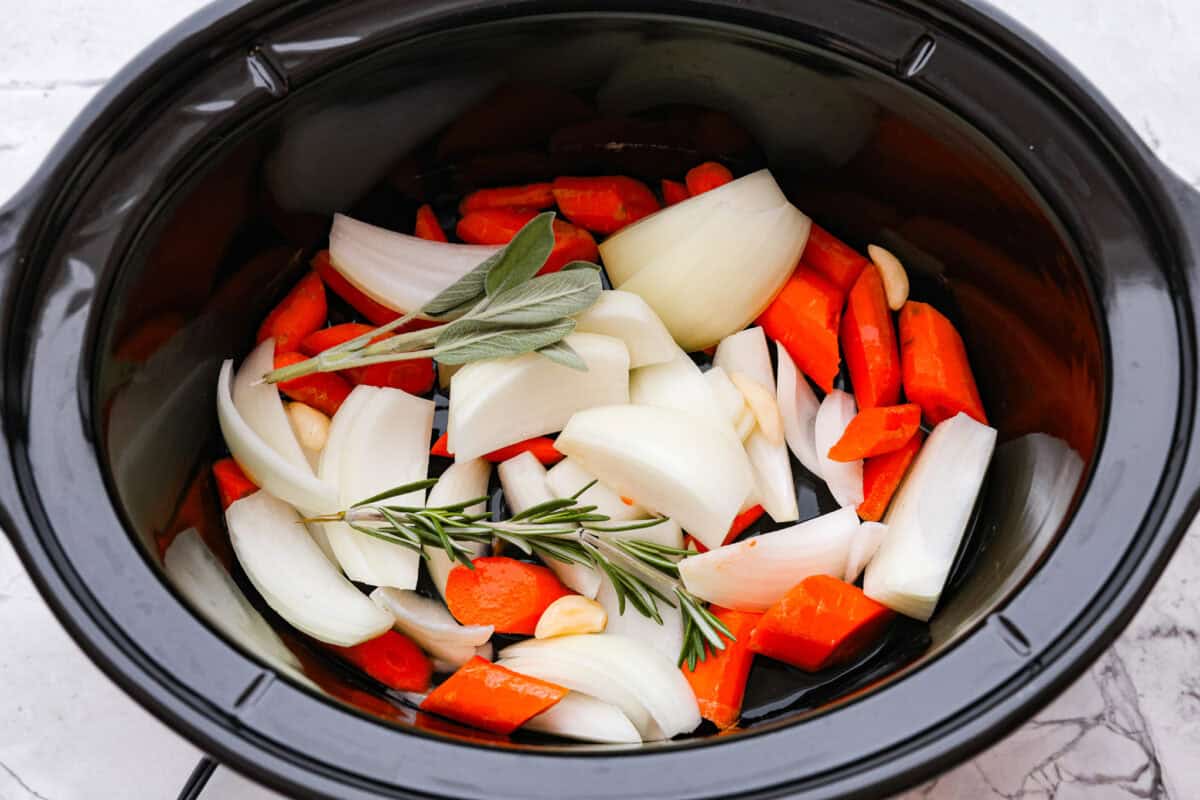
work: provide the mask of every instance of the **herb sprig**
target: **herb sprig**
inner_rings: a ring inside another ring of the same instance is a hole
[[[304,521],[309,522],[344,522],[359,533],[409,549],[428,559],[429,548],[437,549],[472,570],[472,544],[491,543],[495,538],[529,555],[590,566],[609,578],[617,595],[619,610],[623,615],[627,604],[659,624],[664,624],[658,603],[681,609],[685,635],[679,661],[693,667],[734,638],[730,630],[681,584],[676,562],[695,553],[635,538],[601,536],[597,534],[627,533],[661,524],[665,517],[608,525],[612,520],[593,505],[580,504],[579,497],[596,482],[589,483],[571,497],[551,500],[531,507],[503,521],[493,521],[488,513],[470,513],[466,510],[489,499],[480,497],[435,507],[386,504],[387,500],[432,487],[438,479],[429,479],[402,485],[361,501],[340,512]]]
[[[428,358],[450,365],[537,352],[558,363],[583,371],[587,368],[581,357],[563,340],[575,327],[573,316],[593,305],[602,289],[598,265],[578,260],[551,274],[537,275],[554,248],[553,212],[543,212],[527,223],[503,249],[495,253],[423,306],[387,324],[301,362],[269,372],[262,379],[271,384],[312,374],[409,359]],[[373,343],[378,336],[392,332],[421,315],[445,322],[422,330],[404,332]]]

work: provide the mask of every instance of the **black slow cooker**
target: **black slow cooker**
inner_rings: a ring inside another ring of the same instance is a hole
[[[935,0],[811,2],[768,0],[407,0],[222,2],[191,17],[138,57],[93,100],[27,187],[0,214],[0,349],[3,359],[2,523],[46,599],[89,656],[140,703],[222,762],[289,794],[329,798],[868,797],[899,789],[969,756],[1021,722],[1077,676],[1129,621],[1194,515],[1200,475],[1196,433],[1200,199],[1161,165],[1094,89],[1035,37],[983,4]],[[921,650],[888,669],[849,676],[838,692],[749,697],[755,712],[736,733],[632,748],[479,741],[456,729],[417,724],[372,687],[314,661],[324,692],[302,685],[236,646],[189,609],[163,577],[155,538],[178,515],[180,497],[217,446],[213,393],[219,360],[246,350],[262,313],[304,266],[294,255],[319,246],[332,210],[349,209],[400,229],[415,197],[448,194],[468,186],[535,178],[563,163],[657,178],[712,154],[744,169],[768,164],[800,208],[851,242],[882,241],[956,312],[1002,442],[968,546]],[[672,145],[552,132],[538,113],[449,154],[427,143],[503,80],[555,87],[588,97],[609,116],[661,121],[682,107],[720,111],[751,135],[753,147],[720,153],[721,132],[669,125]],[[175,321],[155,353],[136,353],[122,343],[150,318]],[[485,152],[493,134],[521,152],[497,159]]]

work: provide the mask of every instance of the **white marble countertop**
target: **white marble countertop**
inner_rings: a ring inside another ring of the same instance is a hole
[[[975,759],[902,797],[938,800],[1178,798],[1200,798],[1200,544],[1200,534],[1192,530],[1132,626],[1081,680],[1022,728]],[[106,800],[110,798],[174,798],[201,753],[136,705],[94,667],[52,618],[8,544],[0,536],[0,628],[7,638],[0,656],[0,800]],[[0,200],[16,191],[95,90],[142,46],[203,4],[201,0],[0,0]],[[1200,187],[1200,7],[1196,0],[1005,0],[996,3],[1059,49],[1102,89],[1158,154],[1190,182]],[[276,796],[221,768],[203,796],[225,800],[262,800]]]

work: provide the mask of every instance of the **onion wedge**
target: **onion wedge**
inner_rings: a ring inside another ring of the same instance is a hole
[[[707,420],[716,426],[733,430],[731,410],[716,393],[711,385],[694,361],[681,349],[677,348],[671,360],[658,364],[633,370],[630,374],[630,403],[676,410]]]
[[[628,402],[629,353],[621,341],[607,336],[580,333],[568,335],[565,340],[587,364],[587,371],[579,371],[552,361],[534,352],[515,357],[475,361],[464,366],[452,377],[448,429],[449,445],[457,460],[467,460],[526,439],[560,430],[576,411],[596,406]]]
[[[708,547],[719,547],[742,503],[754,488],[754,474],[740,442],[727,427],[712,424],[706,419],[651,406],[629,405],[587,409],[574,415],[558,438],[555,446],[620,494],[635,496],[648,509],[671,518]]]
[[[663,620],[661,624],[642,614],[626,602],[623,614],[616,592],[610,579],[604,576],[595,599],[604,607],[608,618],[605,633],[628,637],[652,648],[673,662],[678,661],[683,645],[683,619],[678,606],[671,606],[661,600],[656,604]],[[643,531],[630,532],[631,538]],[[672,597],[672,602],[678,602]]]
[[[785,348],[776,342],[778,359],[777,374],[777,399],[784,427],[786,441],[792,453],[814,476],[821,477],[821,463],[818,457],[815,439],[815,423],[820,403],[807,380],[799,371]]]
[[[392,627],[393,620],[341,575],[299,523],[299,517],[289,505],[265,491],[259,491],[230,505],[226,512],[226,520],[235,554],[250,580],[270,607],[295,628],[323,642],[340,646],[350,646],[376,637]]]
[[[576,317],[576,332],[602,334],[621,339],[629,351],[631,369],[668,361],[674,357],[677,347],[670,333],[652,308],[638,295],[618,290],[603,291],[593,305]]]
[[[756,423],[754,413],[747,404],[744,396],[722,367],[714,366],[702,374],[717,400],[733,426],[739,438],[744,442],[754,430]]]
[[[582,505],[596,505],[596,513],[608,516],[614,523],[618,522],[648,518],[648,512],[635,502],[625,502],[619,494],[599,481],[589,472],[572,459],[567,458],[552,467],[547,473],[547,484],[553,496],[559,498],[570,498],[593,482],[598,481],[578,497],[578,503]]]
[[[889,533],[865,571],[864,590],[867,595],[901,613],[919,620],[928,620],[937,604],[968,523],[995,446],[997,431],[960,413],[937,425],[924,444],[893,500],[885,520]]]
[[[439,478],[437,483],[430,489],[427,504],[431,508],[486,496],[491,474],[491,463],[481,458],[454,462]],[[458,562],[453,560],[440,548],[430,548],[425,551],[427,557],[425,562],[437,590],[444,598],[446,581],[450,571]],[[483,556],[487,549],[485,543],[467,543],[472,558]],[[482,502],[465,509],[468,514],[482,513],[487,505]]]
[[[523,729],[580,741],[613,744],[636,744],[642,741],[640,734],[621,710],[615,706],[583,693],[571,691],[550,708],[526,722]]]
[[[643,740],[667,739],[694,730],[701,722],[696,700],[686,680],[673,661],[641,643],[626,637],[606,633],[568,636],[542,640],[525,640],[501,651],[501,664],[521,673],[552,682],[617,706],[637,729]]]
[[[683,559],[679,565],[680,575],[688,591],[704,600],[731,609],[754,612],[767,610],[804,578],[818,574],[841,576],[845,573],[850,545],[860,526],[853,508],[843,508],[788,528],[760,535]]]
[[[821,474],[834,498],[840,506],[856,508],[864,499],[862,460],[841,463],[828,458],[828,452],[842,436],[846,428],[857,412],[854,396],[836,389],[827,395],[820,405],[814,424],[814,438]]]
[[[381,587],[372,592],[370,599],[394,618],[395,628],[411,638],[432,657],[456,670],[477,654],[477,649],[489,641],[494,630],[492,626],[464,626],[458,623],[442,603],[408,590],[401,590]]]
[[[848,583],[855,583],[875,555],[887,534],[887,525],[876,522],[862,522],[852,540],[848,555],[846,569],[842,579]]]

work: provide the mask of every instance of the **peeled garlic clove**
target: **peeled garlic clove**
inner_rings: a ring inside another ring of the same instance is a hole
[[[730,379],[742,394],[760,429],[771,444],[778,445],[784,443],[784,435],[782,417],[778,404],[773,392],[769,388],[741,372],[736,372],[730,375]]]
[[[870,244],[867,249],[871,260],[879,270],[882,280],[889,307],[893,312],[901,309],[908,298],[909,290],[909,281],[904,267],[894,254],[879,245]]]
[[[607,624],[607,613],[600,603],[580,595],[567,595],[556,600],[547,607],[539,619],[534,632],[535,639],[544,639],[567,635],[597,633],[602,632]]]
[[[303,403],[297,402],[291,402],[286,405],[287,416],[291,427],[302,449],[311,462],[315,456],[319,456],[327,441],[331,422],[329,417],[317,410]]]

